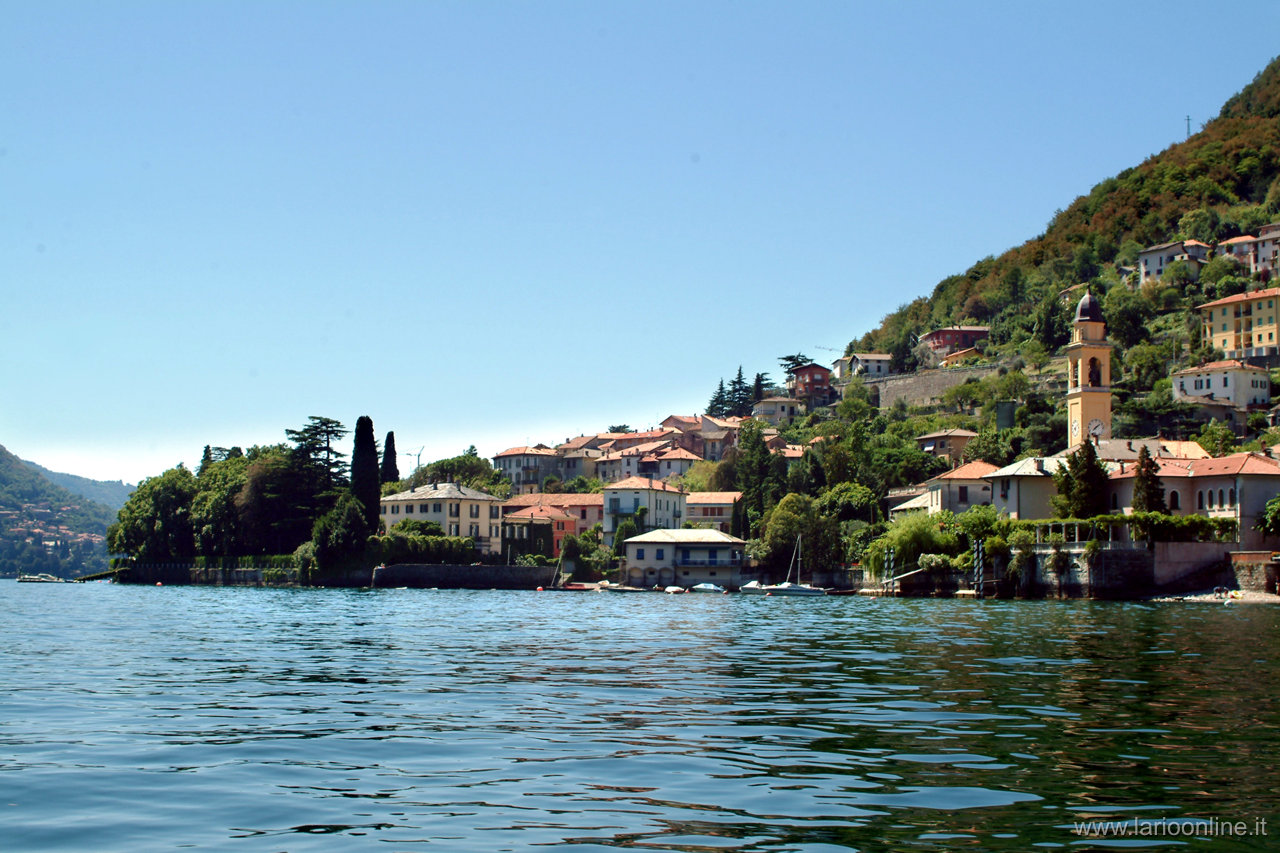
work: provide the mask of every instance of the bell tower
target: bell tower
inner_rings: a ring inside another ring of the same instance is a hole
[[[1076,308],[1070,343],[1066,348],[1068,367],[1068,390],[1067,395],[1069,446],[1074,448],[1090,438],[1102,439],[1111,437],[1111,371],[1110,367],[1111,345],[1106,339],[1106,331],[1099,300],[1087,291]]]

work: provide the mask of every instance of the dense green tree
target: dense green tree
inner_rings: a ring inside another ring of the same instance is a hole
[[[611,425],[607,427],[606,432],[616,434],[623,434],[635,432],[633,428],[626,424],[617,424],[615,425]]]
[[[366,530],[371,533],[376,531],[380,515],[380,478],[378,452],[372,419],[368,416],[360,416],[357,420],[354,435],[354,442],[351,460],[351,493],[359,500],[365,511]]]
[[[1217,239],[1220,220],[1218,213],[1213,209],[1201,207],[1197,209],[1189,211],[1180,218],[1178,224],[1179,236],[1185,240],[1195,240],[1212,245]]]
[[[830,569],[839,562],[842,555],[838,525],[835,519],[817,512],[813,499],[800,494],[786,494],[769,512],[763,537],[766,563],[776,572],[789,566],[792,555],[802,548],[805,573],[815,569]]]
[[[867,487],[858,483],[842,482],[831,487],[816,500],[815,508],[820,514],[832,517],[839,521],[860,520],[870,522],[874,520],[877,502],[875,494]]]
[[[195,539],[190,512],[191,501],[196,493],[196,477],[188,470],[180,465],[158,476],[145,479],[133,493],[118,514],[118,520],[108,528],[107,541],[109,550],[113,553],[128,555],[141,562],[152,563],[184,562],[195,555]]]
[[[1111,288],[1103,299],[1103,310],[1108,334],[1124,348],[1132,347],[1146,339],[1149,334],[1147,324],[1154,315],[1154,308],[1142,295],[1122,286]]]
[[[202,466],[203,470],[197,475],[196,492],[191,502],[191,518],[198,553],[207,556],[239,556],[247,553],[237,501],[247,479],[248,460],[244,456],[230,457]]]
[[[349,432],[340,422],[331,418],[319,416],[310,416],[306,425],[298,430],[285,429],[286,436],[295,444],[295,454],[303,468],[311,468],[318,480],[319,488],[323,491],[331,491],[346,485],[344,453],[337,449],[337,443]]]
[[[1158,465],[1149,452],[1146,445],[1141,445],[1139,453],[1133,486],[1132,508],[1134,512],[1167,512],[1164,491],[1159,475]]]
[[[789,354],[779,358],[779,362],[783,369],[784,374],[789,374],[793,371],[811,362],[811,359],[806,355],[802,353]]]
[[[1156,382],[1167,375],[1167,358],[1162,348],[1151,344],[1139,344],[1130,348],[1124,354],[1123,363],[1129,378],[1129,387],[1137,391],[1150,391]]]
[[[400,474],[398,466],[394,432],[389,430],[384,441],[383,455],[379,473],[381,483],[393,483],[400,481]]]
[[[1055,512],[1058,517],[1087,519],[1108,513],[1109,478],[1107,468],[1098,458],[1093,442],[1087,441],[1066,458],[1066,464],[1053,473],[1058,492],[1051,500]]]
[[[331,570],[363,552],[370,531],[365,519],[365,509],[360,500],[348,492],[344,492],[338,499],[334,507],[315,522],[312,537],[315,547],[316,562],[321,570]]]
[[[1257,528],[1268,535],[1280,537],[1280,494],[1267,501],[1263,511],[1256,523]]]
[[[1199,434],[1195,439],[1205,451],[1214,457],[1222,457],[1235,451],[1236,436],[1233,430],[1223,421],[1211,420],[1204,424]]]
[[[620,521],[616,527],[614,533],[613,552],[615,557],[622,558],[625,556],[625,544],[626,540],[639,535],[637,524],[632,518],[628,517]]]
[[[405,535],[428,536],[446,536],[445,530],[438,522],[428,520],[406,519],[395,524],[388,533],[396,532]]]

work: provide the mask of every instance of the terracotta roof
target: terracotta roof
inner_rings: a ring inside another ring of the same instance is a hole
[[[574,516],[567,514],[559,509],[554,507],[546,506],[532,506],[510,512],[504,517],[509,518],[543,518],[557,520],[573,520]]]
[[[1217,458],[1193,460],[1190,464],[1192,476],[1235,475],[1265,475],[1280,476],[1280,460],[1257,453],[1243,452]]]
[[[995,471],[999,470],[998,466],[981,460],[974,460],[946,473],[939,475],[933,479],[980,479]]]
[[[1173,375],[1189,375],[1208,371],[1225,370],[1248,370],[1262,372],[1267,372],[1266,368],[1250,365],[1237,360],[1228,359],[1206,363],[1198,366],[1177,371]]]
[[[598,506],[603,507],[604,497],[602,493],[537,493],[533,494],[516,495],[503,502],[504,509],[537,506],[565,507],[570,506],[583,507]]]
[[[1280,297],[1280,288],[1269,288],[1235,295],[1202,304],[1196,307],[1199,309],[1214,307],[1262,298],[1269,298]]]
[[[555,455],[555,451],[543,445],[539,445],[532,447],[523,446],[517,447],[513,447],[496,454],[493,458],[518,455]]]
[[[668,485],[664,480],[633,476],[605,486],[605,491],[634,489],[655,490],[682,493],[681,489]]]
[[[972,431],[956,428],[958,429],[948,429],[915,437],[917,441],[947,437],[961,437],[976,438],[978,433]]]
[[[741,499],[742,491],[728,491],[726,492],[692,492],[687,495],[686,503],[690,505],[700,505],[731,504]]]
[[[657,457],[662,460],[673,460],[680,459],[698,461],[702,461],[701,457],[683,448],[678,447],[666,451]]]
[[[568,450],[585,448],[597,439],[596,435],[587,436],[588,435],[584,435],[568,440],[557,448]]]
[[[1230,238],[1226,240],[1219,241],[1218,245],[1223,246],[1256,241],[1259,238],[1249,235],[1243,235],[1236,237]]]

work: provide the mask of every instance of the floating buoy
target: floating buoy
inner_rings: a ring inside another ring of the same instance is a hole
[[[540,592],[545,590],[544,589],[542,586],[538,586],[535,590]]]
[[[155,586],[159,587],[164,585],[160,582],[156,582]]]

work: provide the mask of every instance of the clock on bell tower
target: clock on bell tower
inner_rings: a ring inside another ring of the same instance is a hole
[[[1073,324],[1071,341],[1066,348],[1068,367],[1068,390],[1067,395],[1069,446],[1076,446],[1091,438],[1098,439],[1111,437],[1111,413],[1110,370],[1111,346],[1107,339],[1100,301],[1087,291],[1078,304]]]

